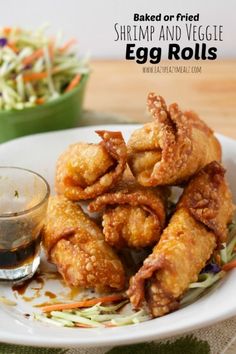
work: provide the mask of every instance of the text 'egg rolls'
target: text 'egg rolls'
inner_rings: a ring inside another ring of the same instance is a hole
[[[57,193],[65,195],[68,199],[76,201],[90,199],[99,195],[113,187],[122,177],[123,172],[126,166],[127,158],[127,149],[122,134],[119,132],[105,131],[95,131],[103,139],[99,144],[85,143],[79,143],[71,145],[58,159],[56,170],[56,180],[55,185]]]
[[[167,193],[167,189],[151,188],[145,188],[137,184],[133,176],[126,170],[122,180],[111,192],[102,195],[90,203],[88,207],[89,211],[94,212],[103,210],[103,232],[105,236],[105,240],[111,245],[120,248],[126,247],[137,248],[152,246],[159,240],[161,233],[165,225],[166,214],[165,210]]]
[[[193,175],[210,162],[215,160],[220,162],[221,158],[221,147],[212,130],[193,112],[186,112],[182,113],[177,104],[171,104],[168,110],[164,99],[160,96],[150,93],[147,100],[147,106],[153,117],[154,121],[146,124],[141,128],[134,131],[131,136],[127,144],[128,150],[128,164],[133,174],[139,183],[145,186],[170,185],[176,185],[187,181]]]
[[[93,221],[82,211],[81,207],[62,196],[50,197],[45,227],[43,231],[43,241],[44,247],[50,260],[57,266],[58,270],[68,285],[86,288],[92,288],[98,290],[121,290],[125,284],[125,276],[123,266],[118,257],[108,244],[104,240],[103,234],[97,224]]]
[[[128,292],[131,302],[136,309],[146,303],[154,317],[161,316],[178,308],[180,300],[183,295],[187,290],[190,283],[197,281],[199,273],[208,261],[217,245],[227,240],[227,224],[232,220],[233,209],[232,198],[227,184],[224,178],[224,170],[218,162],[212,162],[201,170],[189,183],[177,205],[177,209],[163,233],[158,244],[155,247],[152,254],[145,260],[141,268],[131,280]]]

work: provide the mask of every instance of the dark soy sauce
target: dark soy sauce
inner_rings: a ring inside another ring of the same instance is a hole
[[[16,248],[10,249],[1,249],[0,247],[0,268],[4,269],[5,268],[16,268],[28,263],[30,263],[38,252],[39,250],[41,239],[40,234],[37,238]]]

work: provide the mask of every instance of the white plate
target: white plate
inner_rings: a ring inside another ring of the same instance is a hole
[[[5,342],[37,346],[42,345],[56,347],[116,345],[140,342],[167,337],[209,325],[230,317],[236,314],[236,303],[235,299],[236,289],[236,271],[232,270],[218,287],[194,303],[184,308],[160,318],[127,327],[96,329],[57,328],[26,318],[23,314],[35,312],[31,302],[25,302],[20,300],[18,305],[14,307],[0,305],[0,341]],[[54,168],[57,157],[69,144],[82,140],[92,142],[100,141],[93,131],[97,129],[121,130],[126,140],[137,125],[113,126],[101,126],[69,130],[36,135],[22,138],[0,145],[0,165],[10,165],[28,168],[36,171],[45,177],[53,189]],[[226,137],[219,135],[223,150],[223,160],[232,191],[236,201],[236,141]],[[0,285],[0,296],[4,295],[14,300],[14,295],[10,287]],[[55,292],[59,290],[58,285],[54,286],[53,280],[46,285]],[[39,299],[35,300],[39,303]]]

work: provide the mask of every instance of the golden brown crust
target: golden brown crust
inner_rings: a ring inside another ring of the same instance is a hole
[[[195,112],[191,111],[185,111],[184,114],[187,117],[188,121],[192,127],[196,128],[203,131],[203,132],[209,136],[210,136],[214,133],[212,129],[206,125],[206,123],[200,119],[198,115]]]
[[[88,209],[91,212],[95,212],[105,210],[103,213],[103,232],[105,236],[105,240],[111,245],[120,248],[127,246],[130,247],[145,247],[153,245],[157,242],[165,224],[166,211],[165,210],[165,196],[167,193],[166,189],[162,190],[157,188],[145,188],[139,185],[135,182],[134,177],[127,174],[120,183],[109,193],[103,194],[89,204]]]
[[[198,177],[190,182],[183,195],[179,203],[178,208],[186,208],[192,216],[210,229],[218,237],[218,244],[222,243],[226,241],[228,231],[227,229],[227,225],[232,218],[233,214],[233,210],[231,202],[232,200],[232,196],[227,184],[224,179],[225,170],[221,165],[216,162],[213,162],[198,173]]]
[[[139,271],[135,276],[131,278],[130,282],[130,286],[128,291],[128,295],[132,304],[135,308],[139,308],[141,307],[146,295],[145,292],[145,281],[151,279],[154,273],[163,267],[165,263],[165,259],[163,255],[161,255],[158,257],[153,253],[147,258],[145,260],[142,267],[141,267]]]
[[[182,113],[177,104],[171,104],[168,111],[164,99],[150,92],[147,104],[149,110],[152,114],[154,121],[145,125],[140,129],[134,131],[129,140],[128,145],[128,163],[134,175],[139,183],[145,186],[168,185],[186,182],[190,177],[207,164],[214,160],[221,161],[221,150],[219,142],[214,136],[211,130],[195,113],[191,112]]]
[[[212,232],[207,231],[206,228],[189,215],[185,209],[179,209],[173,216],[168,226],[164,231],[159,242],[155,247],[152,254],[145,260],[143,265],[135,276],[131,280],[130,287],[128,292],[131,302],[136,308],[140,308],[146,302],[153,316],[158,317],[163,315],[177,308],[180,298],[187,289],[190,283],[196,281],[199,273],[211,255],[216,245],[215,236]],[[139,294],[136,287],[137,281],[140,285],[140,277],[142,280],[147,264],[149,267],[149,258],[152,258],[152,264],[157,264],[159,269],[151,268],[149,272],[150,276],[145,280],[143,289],[140,296]],[[138,297],[138,302],[135,298]],[[162,261],[160,265],[160,258]]]
[[[85,288],[94,288],[97,290],[108,290],[106,289],[120,290],[125,286],[125,276],[123,267],[121,262],[116,254],[104,240],[104,237],[100,229],[82,210],[78,205],[61,196],[50,197],[46,222],[43,232],[43,244],[49,258],[57,267],[67,284]]]
[[[103,131],[95,131],[102,138],[102,142],[99,144],[92,144],[80,143],[72,145],[59,157],[56,170],[56,180],[55,185],[57,193],[65,195],[68,199],[76,201],[90,199],[95,197],[107,191],[115,185],[122,177],[122,175],[126,166],[127,156],[127,149],[122,134],[119,132]]]
[[[132,303],[135,308],[139,308],[146,301],[151,312],[154,317],[161,316],[177,308],[181,297],[188,288],[190,283],[196,281],[199,273],[211,256],[217,244],[218,239],[225,240],[224,233],[227,225],[232,219],[233,206],[230,192],[224,178],[224,169],[216,162],[212,162],[203,169],[190,181],[183,194],[177,206],[177,209],[163,233],[158,244],[155,247],[152,254],[145,260],[143,265],[138,272],[131,280],[128,294]]]

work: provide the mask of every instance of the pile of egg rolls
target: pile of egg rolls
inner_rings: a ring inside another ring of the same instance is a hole
[[[56,195],[50,199],[46,222],[43,232],[43,243],[49,260],[55,264],[67,284],[84,288],[91,288],[97,291],[126,291],[132,305],[136,309],[146,306],[153,317],[161,316],[177,309],[190,284],[196,280],[215,250],[220,248],[222,243],[227,241],[227,227],[233,216],[233,205],[231,193],[225,178],[225,171],[221,163],[221,146],[213,131],[192,111],[182,112],[176,103],[167,106],[163,98],[151,92],[147,100],[147,107],[152,117],[152,121],[133,131],[126,144],[121,132],[105,131],[95,131],[102,140],[97,143],[78,142],[70,146],[57,160],[55,183]],[[120,254],[124,249],[135,250],[145,249],[149,254],[137,272],[129,279]],[[183,191],[170,216],[169,205],[172,186],[180,186]],[[85,212],[80,205],[81,201],[86,207]],[[93,220],[92,214],[100,216]]]

